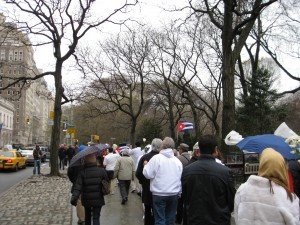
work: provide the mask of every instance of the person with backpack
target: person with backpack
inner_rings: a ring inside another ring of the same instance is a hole
[[[36,145],[35,149],[33,151],[34,163],[33,174],[36,174],[36,171],[39,175],[40,173],[40,168],[42,155],[42,151],[40,149],[39,145]]]

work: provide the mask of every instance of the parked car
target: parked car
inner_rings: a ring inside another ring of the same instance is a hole
[[[42,152],[43,155],[42,156],[41,160],[42,162],[46,162],[47,157],[45,149],[45,147],[41,147],[40,145],[40,148]],[[34,150],[35,148],[35,146],[28,146],[24,148],[27,150]]]
[[[29,165],[34,165],[34,163],[33,150],[31,149],[22,149],[18,151],[22,154],[22,156],[26,157],[26,164]]]
[[[26,157],[22,156],[23,155],[19,152],[15,150],[4,150],[6,151],[0,150],[0,169],[10,169],[18,172],[19,168],[26,168]]]

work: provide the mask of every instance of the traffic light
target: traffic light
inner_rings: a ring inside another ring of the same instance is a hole
[[[30,119],[28,118],[26,118],[26,123],[29,124],[30,124]]]

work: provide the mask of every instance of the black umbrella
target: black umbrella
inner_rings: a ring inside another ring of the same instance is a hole
[[[98,145],[89,146],[85,149],[76,154],[71,160],[69,167],[78,166],[82,164],[84,159],[87,155],[94,154],[101,154],[103,150],[108,148],[109,147],[105,144],[96,144]]]

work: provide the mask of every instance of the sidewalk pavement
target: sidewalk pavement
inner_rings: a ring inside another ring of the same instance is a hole
[[[70,204],[70,195],[71,183],[67,177],[67,170],[59,170],[63,177],[54,177],[46,176],[50,173],[50,169],[48,163],[42,165],[41,171],[42,175],[33,175],[10,188],[10,189],[0,195],[0,225],[76,225],[77,221],[76,208]],[[100,221],[100,225],[143,225],[143,212],[141,198],[135,193],[130,193],[128,197],[128,202],[124,205],[121,204],[121,199],[118,188],[116,187],[114,195],[109,195],[105,196],[105,205],[102,207]],[[230,225],[234,225],[233,219]]]
[[[41,167],[41,175],[33,175],[30,177],[13,186],[8,190],[0,195],[0,225],[76,225],[77,221],[76,208],[70,204],[70,195],[71,183],[67,177],[67,170],[59,170],[63,177],[53,177],[47,176],[50,172],[48,162]],[[121,198],[117,187],[115,195],[109,195],[105,196],[106,205],[102,207],[100,220],[102,225],[143,225],[143,216],[142,205],[140,197],[134,193],[129,195],[129,200],[125,205],[121,205]]]
[[[13,186],[8,190],[0,195],[0,225],[70,225],[72,220],[72,207],[70,204],[70,189],[71,185],[66,175],[66,170],[61,170],[62,177],[51,177],[46,175],[50,173],[48,162],[41,167],[41,175],[33,175],[30,177]]]

